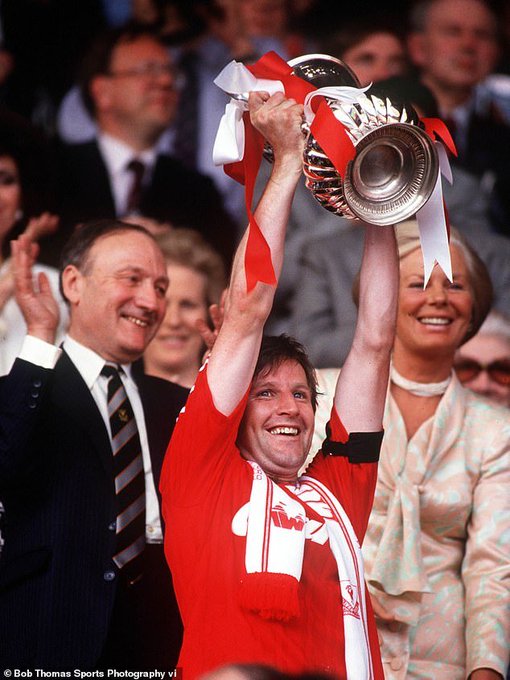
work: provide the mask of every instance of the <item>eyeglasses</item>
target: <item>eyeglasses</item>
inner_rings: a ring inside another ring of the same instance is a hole
[[[9,171],[0,170],[0,186],[11,186],[19,183],[19,177],[11,172]]]
[[[463,383],[469,382],[478,376],[482,371],[486,371],[492,380],[502,386],[506,386],[510,387],[510,359],[505,359],[497,360],[486,365],[481,364],[475,360],[471,359],[464,359],[460,358],[454,364],[454,368],[459,379]]]
[[[182,89],[185,84],[185,78],[184,74],[169,63],[151,62],[146,62],[132,68],[108,73],[108,77],[136,77],[154,80],[163,75],[170,75],[172,79],[172,84],[175,89]]]

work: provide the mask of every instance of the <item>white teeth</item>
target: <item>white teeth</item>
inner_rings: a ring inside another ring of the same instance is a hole
[[[446,318],[436,317],[424,317],[419,319],[419,322],[423,324],[438,325],[447,325],[451,323],[451,320]]]
[[[145,328],[148,324],[147,322],[132,316],[127,316],[126,318],[137,326]]]
[[[298,429],[293,427],[277,427],[270,430],[270,433],[274,435],[279,435],[281,434],[286,435],[290,435],[294,436],[298,434]]]

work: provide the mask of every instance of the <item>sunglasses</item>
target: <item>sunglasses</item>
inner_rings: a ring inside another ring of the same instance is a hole
[[[486,365],[481,364],[475,360],[471,359],[463,359],[461,358],[454,363],[454,368],[459,379],[463,383],[469,382],[478,376],[482,371],[486,371],[492,380],[501,385],[506,387],[510,387],[510,359],[505,359],[497,360]]]

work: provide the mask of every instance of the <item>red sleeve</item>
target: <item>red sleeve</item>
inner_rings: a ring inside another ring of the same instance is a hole
[[[220,413],[215,407],[208,383],[206,365],[203,365],[186,403],[178,418],[165,457],[161,474],[160,489],[164,506],[168,504],[183,507],[196,504],[213,488],[221,487],[222,473],[231,458],[238,450],[235,443],[240,422],[244,413],[248,392],[243,398],[232,414],[227,417]]]
[[[306,473],[324,483],[334,494],[340,502],[350,519],[359,541],[361,545],[365,534],[372,506],[377,478],[377,463],[382,433],[348,433],[334,407],[328,427],[328,437]]]

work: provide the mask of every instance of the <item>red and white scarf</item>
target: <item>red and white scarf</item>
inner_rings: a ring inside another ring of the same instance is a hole
[[[323,484],[311,477],[303,476],[296,487],[278,485],[271,480],[255,462],[249,462],[253,470],[253,480],[247,520],[245,563],[247,574],[241,585],[240,598],[243,606],[265,618],[285,621],[299,616],[299,582],[301,577],[306,539],[323,544],[328,540],[338,568],[340,603],[342,607],[345,638],[345,661],[348,680],[370,680],[373,676],[367,625],[365,584],[361,550],[350,520],[339,502]]]

